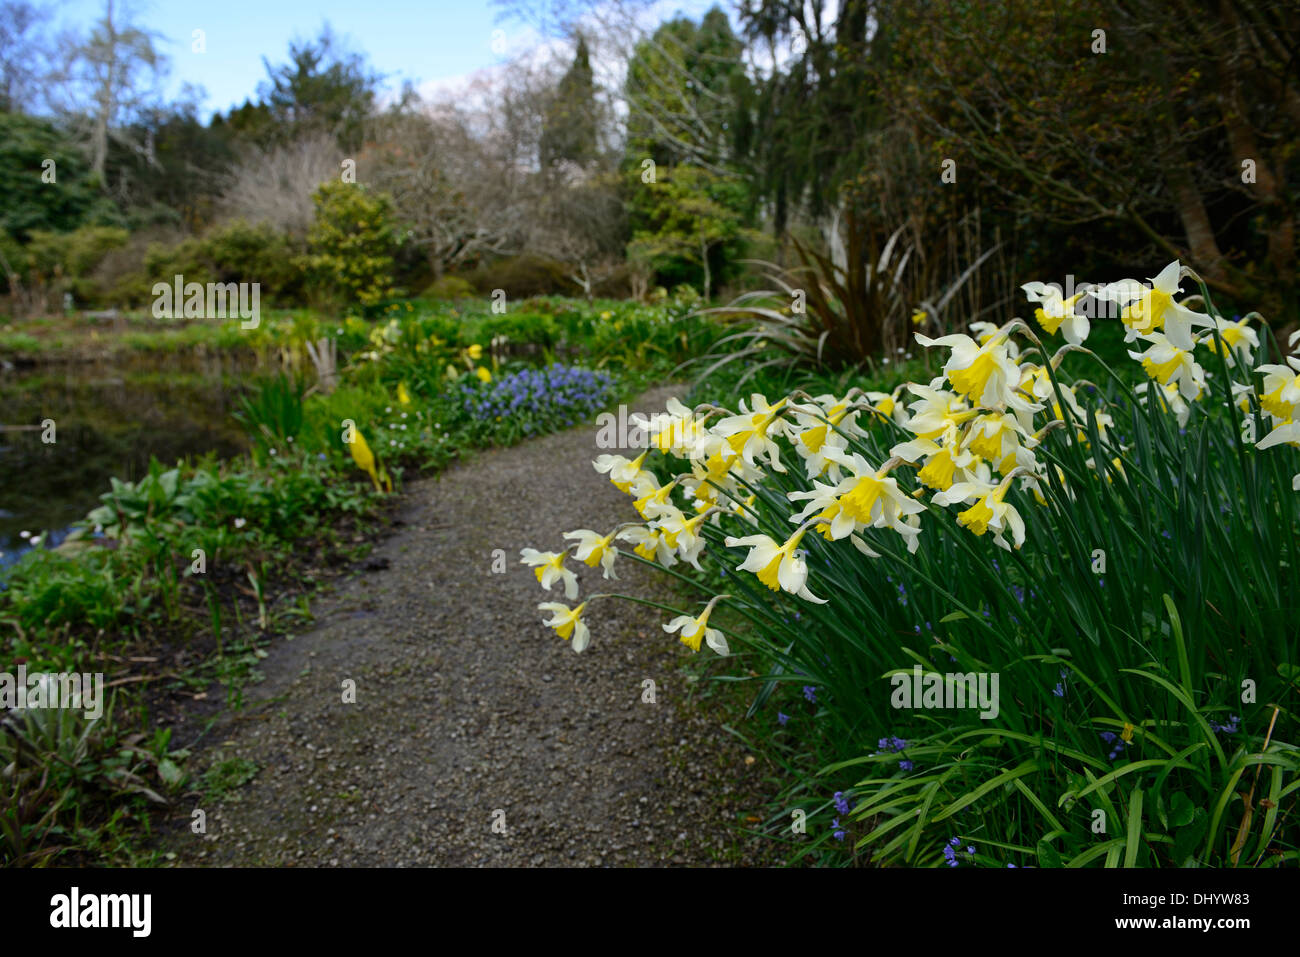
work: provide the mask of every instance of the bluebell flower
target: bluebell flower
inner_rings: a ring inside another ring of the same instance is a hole
[[[816,703],[816,688],[813,686],[803,686],[803,695],[808,702]]]
[[[779,711],[778,712],[777,716],[779,725],[784,726],[787,722],[789,720],[789,716]]]
[[[833,836],[838,840],[842,841],[845,839],[846,833],[839,823],[839,819],[837,818],[832,821]]]

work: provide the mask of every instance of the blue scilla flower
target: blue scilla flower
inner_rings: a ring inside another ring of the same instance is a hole
[[[1238,732],[1240,717],[1236,715],[1229,715],[1229,719],[1227,723],[1221,724],[1210,722],[1210,726],[1212,730],[1232,735]]]
[[[1128,746],[1128,743],[1113,732],[1101,732],[1099,735],[1104,742],[1114,746],[1108,757],[1112,762],[1116,760]]]

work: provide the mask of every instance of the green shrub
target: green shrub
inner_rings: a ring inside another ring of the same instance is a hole
[[[386,194],[370,194],[363,186],[339,182],[322,184],[314,195],[316,218],[308,233],[310,278],[327,303],[339,309],[354,305],[371,310],[396,294],[392,287],[398,241],[391,201]]]
[[[507,258],[479,267],[470,277],[480,293],[490,295],[497,289],[502,289],[510,300],[533,296],[565,294],[574,292],[575,285],[567,276],[566,268],[559,262],[536,254],[527,253]]]
[[[467,280],[459,276],[449,275],[444,275],[431,284],[425,291],[423,295],[428,299],[441,300],[456,300],[474,297],[476,293],[474,286]]]

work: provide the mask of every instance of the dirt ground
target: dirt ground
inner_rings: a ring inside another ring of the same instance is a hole
[[[595,428],[585,427],[490,451],[404,490],[399,530],[380,544],[362,569],[317,607],[311,631],[274,644],[242,711],[226,715],[206,737],[191,766],[239,762],[257,774],[219,798],[191,795],[164,829],[160,845],[179,866],[621,866],[763,864],[775,861],[772,844],[745,834],[744,820],[758,811],[769,787],[741,744],[721,727],[723,703],[715,698],[687,700],[692,688],[681,662],[692,653],[659,627],[669,616],[630,602],[600,601],[589,609],[592,644],[580,655],[542,623],[539,601],[565,601],[559,584],[548,594],[518,557],[521,547],[558,550],[565,530],[607,529],[636,517],[629,499],[593,469]],[[624,558],[614,583],[576,562],[584,597],[599,591],[621,591],[685,607],[661,577]],[[660,387],[630,404],[631,411],[657,412],[673,390]],[[204,810],[206,834],[192,833],[193,809]],[[655,681],[655,703],[643,702],[644,680]],[[344,681],[355,681],[355,703],[344,703]],[[506,572],[492,571],[497,548],[504,552]]]

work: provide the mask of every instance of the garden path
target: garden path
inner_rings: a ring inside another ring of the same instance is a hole
[[[721,704],[716,699],[685,700],[695,687],[679,667],[685,649],[659,628],[666,616],[629,602],[601,601],[590,608],[591,646],[579,655],[540,622],[539,601],[564,600],[561,586],[548,595],[519,560],[519,548],[557,549],[564,531],[585,527],[604,530],[635,516],[629,501],[589,464],[598,453],[590,425],[479,454],[435,479],[412,482],[403,493],[398,531],[377,546],[366,567],[321,604],[311,631],[273,645],[263,665],[266,680],[250,689],[245,708],[208,733],[198,766],[241,758],[261,768],[252,781],[221,799],[205,799],[206,836],[191,833],[191,804],[181,809],[161,844],[183,865],[417,866],[638,865],[758,862],[764,852],[736,824],[759,804],[761,762],[746,763],[745,748],[719,726]],[[601,582],[598,570],[577,566],[584,597],[617,584],[618,590],[679,604],[643,565],[619,562],[620,582]],[[661,386],[631,404],[632,411],[657,412],[674,390]],[[356,702],[342,703],[344,680],[356,681]],[[643,681],[654,680],[656,703],[643,703]],[[504,552],[505,573],[492,572],[495,549]]]

